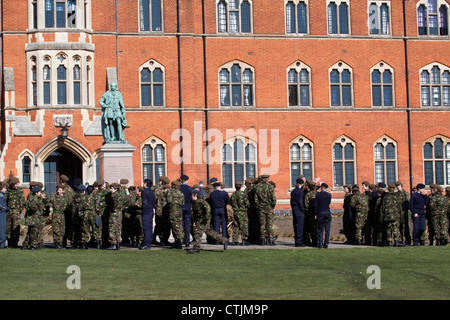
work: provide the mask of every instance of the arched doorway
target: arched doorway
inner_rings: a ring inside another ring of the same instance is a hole
[[[82,181],[83,176],[82,167],[82,163],[80,159],[75,155],[67,149],[62,147],[52,152],[44,162],[44,182],[46,193],[51,194],[56,193],[56,187],[59,183],[61,175],[66,175],[69,179],[69,184],[72,185],[75,180],[78,179]]]

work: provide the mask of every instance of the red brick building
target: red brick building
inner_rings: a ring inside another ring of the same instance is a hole
[[[448,27],[450,4],[447,0],[269,0],[115,0],[2,0],[1,5],[1,24],[2,114],[0,178],[5,180],[11,172],[19,178],[25,187],[30,180],[44,181],[50,193],[61,173],[91,183],[100,176],[98,150],[102,146],[100,97],[115,80],[125,100],[128,126],[124,137],[137,149],[133,154],[133,184],[140,184],[145,176],[157,181],[161,174],[175,180],[182,172],[190,176],[191,184],[216,176],[232,189],[234,181],[268,172],[277,186],[278,209],[288,208],[289,191],[300,172],[311,178],[319,177],[330,184],[338,208],[344,183],[403,181],[407,190],[418,183],[450,185],[450,42]],[[68,128],[68,138],[61,137],[61,128]]]

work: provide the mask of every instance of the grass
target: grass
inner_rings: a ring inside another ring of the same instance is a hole
[[[198,255],[191,255],[182,250],[150,250],[146,251],[128,250],[112,251],[100,250],[66,250],[44,249],[34,251],[14,249],[0,250],[0,294],[3,299],[54,300],[84,300],[147,299],[170,300],[292,300],[308,299],[315,300],[370,300],[415,299],[450,300],[450,246],[442,247],[362,248],[347,249],[263,250],[258,249],[221,251],[217,250],[203,251]],[[78,265],[81,271],[81,290],[68,290],[65,283],[70,275],[66,271],[69,265]],[[371,275],[366,272],[369,265],[378,265],[381,271],[381,289],[368,290],[366,282]]]

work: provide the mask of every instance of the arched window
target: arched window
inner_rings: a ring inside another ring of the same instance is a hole
[[[435,107],[442,106],[450,106],[450,68],[446,66],[439,63],[434,63],[425,67],[420,70],[421,96],[421,102],[422,106],[431,106]]]
[[[287,1],[285,6],[286,22],[286,33],[291,34],[304,34],[308,33],[308,1],[291,0],[293,1]]]
[[[302,174],[308,179],[313,179],[314,175],[314,146],[312,142],[308,139],[303,136],[299,136],[292,140],[290,144],[290,161],[291,183],[291,187],[294,187],[296,184],[296,179]]]
[[[331,0],[327,0],[327,8],[328,30],[328,34],[340,34],[345,35],[350,33],[350,9],[349,11],[350,6],[348,0],[337,0],[333,1]]]
[[[252,0],[217,0],[217,17],[218,33],[252,33]]]
[[[143,179],[151,179],[154,184],[158,183],[161,176],[165,176],[166,174],[167,161],[166,160],[166,144],[162,141],[156,137],[152,137],[145,142],[144,142],[141,149],[142,151],[142,169]]]
[[[330,77],[330,88],[331,106],[353,106],[353,87],[352,70],[349,66],[342,62],[339,62],[329,69]]]
[[[221,67],[219,70],[220,98],[220,106],[228,106],[237,107],[242,106],[246,107],[250,106],[254,106],[254,71],[252,67],[241,62],[231,62]]]
[[[235,181],[240,181],[244,182],[248,177],[257,177],[257,155],[257,146],[255,142],[240,136],[226,140],[222,147],[222,173],[223,181],[227,188],[234,188]]]
[[[381,62],[374,66],[371,70],[372,96],[372,106],[386,106],[391,107],[394,105],[393,92],[393,77],[394,73],[392,68],[383,62]]]
[[[308,66],[301,62],[297,61],[289,67],[287,72],[288,82],[288,100],[289,106],[311,106],[311,70]]]
[[[446,137],[440,135],[431,138],[425,141],[423,147],[424,171],[424,180],[426,185],[434,184],[443,185],[450,185],[450,139]]]
[[[63,105],[67,104],[67,73],[66,62],[67,58],[64,54],[60,54],[56,57],[60,62],[59,66],[57,68],[57,104],[59,105]]]
[[[43,75],[43,105],[47,105],[51,104],[51,72],[50,63],[51,61],[49,56],[45,56],[43,60],[44,60]]]
[[[141,106],[164,106],[165,101],[164,92],[164,67],[154,60],[150,60],[144,64],[140,67],[140,79],[141,101]]]
[[[442,36],[448,36],[449,4],[444,0],[420,0],[417,4],[417,15],[418,31],[419,35]]]
[[[356,146],[355,142],[345,136],[341,136],[332,143],[332,153],[333,167],[334,187],[341,187],[348,184],[352,185],[356,183],[356,154],[355,150]]]
[[[386,184],[393,183],[397,180],[397,149],[396,142],[386,136],[383,136],[375,142],[374,147],[375,173],[375,183],[377,184],[381,182]]]

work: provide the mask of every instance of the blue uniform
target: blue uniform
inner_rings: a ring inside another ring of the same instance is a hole
[[[182,208],[183,218],[182,218],[184,229],[185,234],[185,238],[183,241],[184,244],[188,245],[190,241],[191,220],[192,214],[191,203],[193,188],[189,186],[185,183],[181,183],[179,190],[184,194],[185,202],[185,204],[180,208]]]
[[[227,221],[226,206],[230,201],[228,193],[220,189],[215,189],[210,195],[211,206],[212,214],[213,228],[216,232],[220,234],[220,226],[222,229],[222,236],[228,239],[227,230]]]
[[[6,199],[3,193],[1,191],[0,193],[0,248],[5,248],[6,246],[6,211],[10,210],[6,203]]]
[[[413,219],[413,228],[414,226],[413,235],[413,244],[418,246],[421,242],[421,238],[426,228],[425,208],[428,202],[428,197],[416,191],[411,197],[409,205],[409,208],[412,213]],[[416,213],[419,217],[414,217]]]
[[[291,193],[290,203],[292,211],[293,217],[294,239],[296,247],[304,245],[303,240],[303,232],[305,215],[304,202],[304,192],[300,187],[296,187]]]
[[[330,233],[331,222],[331,218],[332,220],[330,207],[331,199],[331,194],[323,190],[317,193],[315,201],[315,214],[317,215],[318,225],[318,229],[319,247],[324,246],[322,245],[328,246]],[[323,234],[325,229],[325,241],[324,243]]]
[[[144,236],[143,246],[151,247],[151,245],[153,238],[153,219],[155,204],[155,198],[153,193],[150,188],[146,187],[142,193],[142,225]]]

